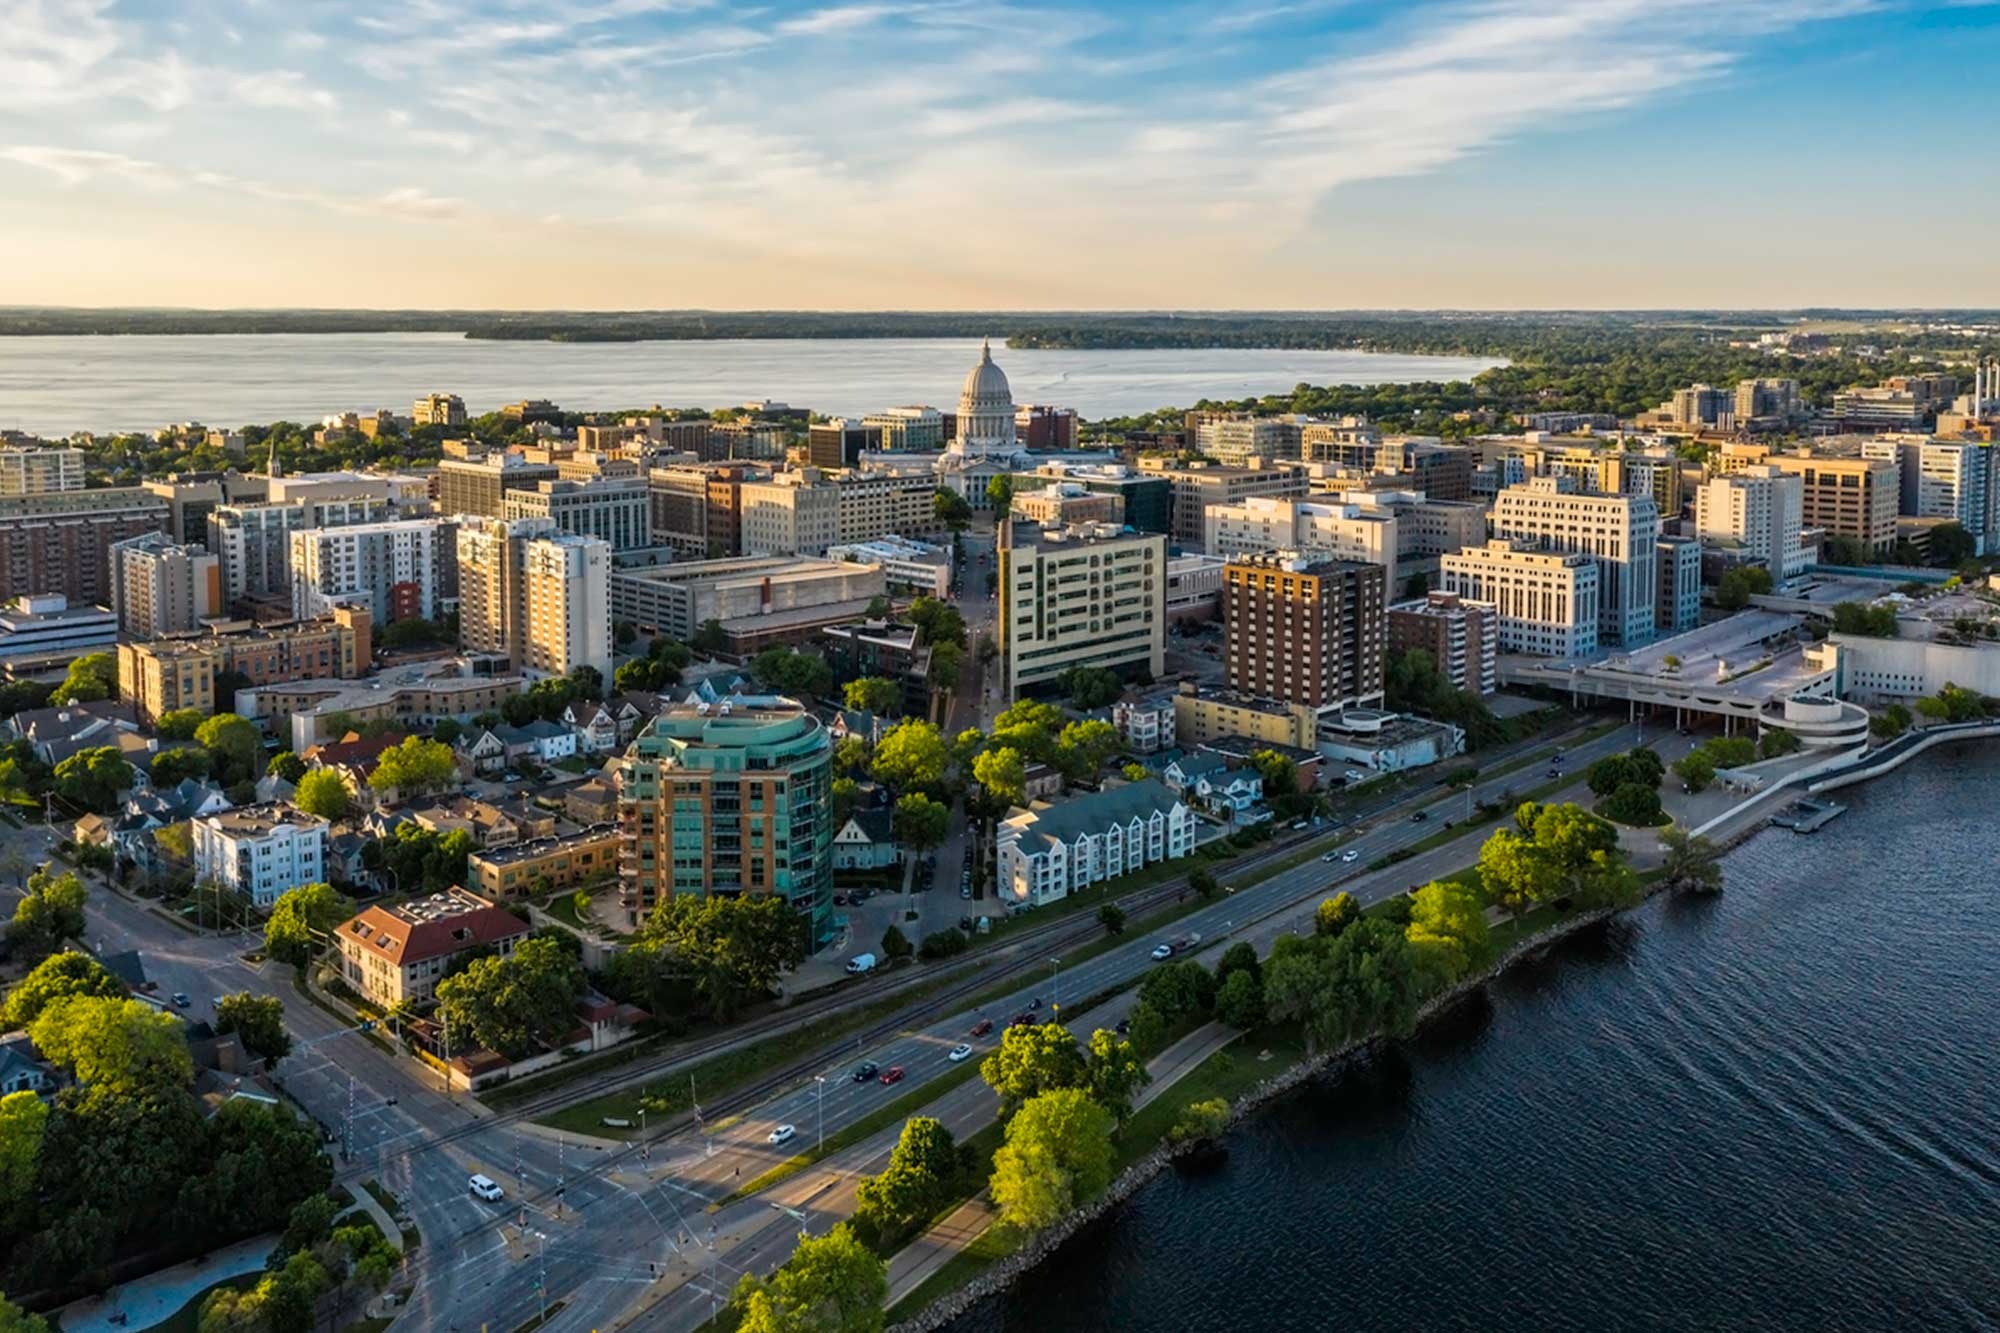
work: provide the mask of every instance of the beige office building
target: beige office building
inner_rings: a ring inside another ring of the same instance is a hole
[[[1142,474],[1165,477],[1173,486],[1170,533],[1177,542],[1192,543],[1204,541],[1206,509],[1211,505],[1235,504],[1255,495],[1302,499],[1308,494],[1310,482],[1306,466],[1298,463],[1277,463],[1260,460],[1244,467],[1227,467],[1217,464],[1184,464],[1175,459],[1142,457],[1138,463]]]
[[[1859,541],[1877,553],[1895,545],[1900,487],[1900,461],[1890,459],[1784,455],[1769,455],[1766,463],[1802,480],[1803,526],[1821,529],[1831,536]]]
[[[1157,676],[1164,668],[1166,541],[1160,534],[1132,534],[1106,524],[1044,530],[1031,523],[1011,522],[1003,530],[999,553],[999,623],[1009,697],[1029,687],[1051,684],[1073,667],[1142,668]]]
[[[25,448],[0,448],[0,495],[16,496],[82,490],[86,484],[84,454],[82,449],[63,447]]]
[[[1330,503],[1252,496],[1235,505],[1211,505],[1206,512],[1204,546],[1209,555],[1231,557],[1290,550],[1312,559],[1356,561],[1382,567],[1392,583],[1400,548],[1399,519],[1395,513],[1374,506],[1347,502]]]
[[[1565,658],[1583,657],[1596,652],[1599,640],[1599,567],[1589,555],[1538,550],[1529,543],[1500,539],[1441,558],[1445,590],[1466,600],[1493,604],[1496,615],[1499,650]]]

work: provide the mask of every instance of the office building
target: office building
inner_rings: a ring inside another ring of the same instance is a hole
[[[1385,573],[1380,565],[1305,557],[1296,552],[1232,557],[1223,574],[1222,615],[1226,638],[1224,657],[1227,683],[1237,691],[1320,709],[1378,704],[1383,698]]]
[[[352,498],[320,498],[284,503],[220,504],[206,516],[206,546],[220,561],[225,595],[230,601],[290,593],[290,554],[292,533],[310,529],[389,521],[404,515],[397,502],[386,497],[368,496]]]
[[[824,478],[816,484],[833,486],[836,493],[836,541],[847,545],[889,535],[911,538],[943,533],[944,528],[935,511],[936,485],[931,477],[920,475],[895,475],[849,472],[833,478]]]
[[[1174,695],[1176,743],[1185,748],[1242,737],[1264,747],[1286,746],[1310,751],[1315,741],[1320,710],[1308,705],[1278,700],[1217,686],[1206,686],[1183,680]]]
[[[504,517],[504,496],[509,491],[531,489],[543,481],[560,481],[560,470],[551,463],[529,463],[520,453],[508,451],[477,458],[443,458],[439,464],[437,476],[437,509],[443,515],[474,514],[495,517]]]
[[[268,908],[286,891],[325,880],[327,821],[279,803],[244,806],[191,820],[190,829],[195,878],[246,896],[256,908]]]
[[[414,401],[411,416],[412,424],[419,427],[429,425],[455,427],[465,426],[468,419],[465,404],[459,395],[448,393],[432,393]]]
[[[1117,496],[1121,501],[1123,522],[1139,532],[1169,533],[1172,527],[1174,495],[1173,483],[1164,476],[1145,474],[1117,463],[1089,464],[1050,460],[1031,471],[1015,474],[1016,494],[1054,482],[1075,485],[1097,494]]]
[[[1654,638],[1657,542],[1660,532],[1658,510],[1650,496],[1578,494],[1569,478],[1538,477],[1499,493],[1495,503],[1491,528],[1496,537],[1520,540],[1550,551],[1587,554],[1599,565],[1595,594],[1600,617],[1598,639],[1608,645],[1635,647]],[[1501,600],[1471,593],[1476,600]]]
[[[1392,584],[1400,547],[1398,515],[1385,508],[1349,502],[1329,503],[1268,497],[1251,497],[1232,505],[1211,505],[1206,512],[1204,548],[1211,555],[1231,557],[1285,550],[1313,559],[1356,561],[1381,566]]]
[[[769,474],[750,464],[730,465],[680,465],[651,468],[647,474],[651,545],[670,548],[676,555],[698,560],[729,557],[740,553],[740,486],[745,480],[761,479]]]
[[[1471,499],[1473,457],[1468,449],[1428,437],[1390,437],[1384,440],[1374,469],[1377,474],[1394,479],[1399,488],[1420,491],[1436,501],[1467,501]]]
[[[1228,416],[1204,421],[1197,426],[1196,445],[1198,452],[1226,466],[1246,466],[1254,459],[1271,460],[1299,456],[1296,444],[1298,428],[1276,417]]]
[[[1235,504],[1253,496],[1304,498],[1309,492],[1309,476],[1303,464],[1258,462],[1246,467],[1226,467],[1216,464],[1184,464],[1172,459],[1144,457],[1139,460],[1141,474],[1161,477],[1173,486],[1170,534],[1176,542],[1197,543],[1204,541],[1206,509],[1211,505]]]
[[[1770,465],[1800,479],[1802,486],[1802,522],[1804,527],[1820,529],[1830,536],[1857,542],[1875,554],[1893,547],[1901,492],[1901,452],[1894,458],[1877,458],[1774,454],[1765,459]]]
[[[201,547],[176,544],[163,533],[154,532],[114,544],[109,551],[111,579],[111,606],[123,634],[136,639],[151,639],[198,629],[202,621],[225,614],[225,602],[219,560]]]
[[[117,639],[119,623],[116,613],[101,607],[72,607],[61,594],[49,594],[37,597],[23,596],[0,608],[0,662],[12,671],[27,672],[39,666],[63,666],[77,657],[111,648]]]
[[[1193,852],[1198,821],[1186,805],[1160,781],[1150,778],[1113,786],[1008,815],[995,828],[995,874],[999,895],[1010,908],[1036,907],[1059,901],[1071,893],[1159,862],[1181,859]]]
[[[506,957],[530,935],[531,926],[511,911],[456,885],[441,892],[390,905],[370,905],[335,929],[333,936],[340,958],[341,978],[370,1005],[385,1011],[401,1005],[420,1010],[434,1002],[436,983],[452,973],[451,959],[473,949],[478,957]]]
[[[1984,444],[1941,440],[1921,435],[1895,435],[1863,442],[1861,451],[1863,458],[1896,462],[1900,469],[1899,513],[1903,518],[1935,519],[1958,523],[1975,538],[1977,553],[1984,554],[1996,544],[1993,466],[1993,448]]]
[[[1697,384],[1676,391],[1662,409],[1666,424],[1691,429],[1710,428],[1725,431],[1733,429],[1735,417],[1735,396],[1731,391],[1704,384]]]
[[[0,497],[0,600],[29,595],[61,594],[73,605],[107,605],[111,602],[110,548],[120,541],[166,530],[167,504],[144,487],[95,489]]]
[[[840,541],[838,488],[819,482],[818,473],[785,472],[761,481],[744,481],[740,486],[741,549],[745,555],[823,555],[828,547]]]
[[[1922,428],[1937,412],[1950,406],[1957,390],[1957,379],[1947,374],[1889,376],[1880,386],[1841,390],[1834,395],[1832,415],[1843,430],[1913,431]]]
[[[367,607],[375,624],[384,625],[410,617],[439,618],[447,601],[456,601],[458,580],[453,523],[446,518],[417,519],[306,530],[292,533],[291,564],[293,616],[303,620],[326,614],[337,604],[354,603]]]
[[[1695,539],[1675,536],[1661,538],[1657,545],[1656,629],[1663,635],[1679,633],[1697,627],[1699,623],[1702,560],[1701,543]]]
[[[289,748],[300,754],[328,739],[338,740],[346,731],[376,721],[404,731],[428,730],[447,717],[463,725],[484,713],[497,712],[507,699],[523,692],[527,685],[518,675],[466,675],[460,663],[428,661],[386,670],[367,680],[345,681],[324,679],[281,681],[240,690],[235,697],[235,712],[263,723],[276,735],[289,737]]]
[[[1181,555],[1170,555],[1167,562],[1165,609],[1169,622],[1195,620],[1204,621],[1216,619],[1220,613],[1224,569],[1227,562],[1224,557],[1197,553],[1185,553]]]
[[[1363,417],[1349,417],[1337,422],[1317,421],[1302,423],[1299,428],[1301,458],[1308,463],[1331,464],[1364,472],[1375,470],[1383,444],[1383,434]]]
[[[0,447],[0,495],[15,496],[82,490],[85,486],[85,457],[83,449],[51,446],[47,447]]]
[[[857,619],[876,597],[887,595],[886,573],[880,565],[787,557],[744,557],[707,561],[691,561],[655,567],[611,570],[610,589],[613,620],[631,623],[643,633],[660,633],[687,642],[711,620],[717,622],[728,641],[744,646],[754,643],[805,641],[825,626]]]
[[[587,481],[571,480],[543,481],[530,488],[509,488],[502,496],[502,518],[507,519],[550,519],[561,533],[599,538],[614,550],[629,550],[651,546],[648,482],[635,476],[602,478]]]
[[[1796,379],[1760,378],[1739,381],[1734,394],[1733,413],[1737,429],[1754,431],[1781,430],[1793,426],[1807,414]]]
[[[1497,616],[1498,650],[1565,658],[1587,657],[1598,651],[1600,619],[1600,562],[1583,553],[1543,551],[1533,542],[1500,539],[1441,558],[1444,590],[1466,600],[1493,604]],[[1649,612],[1655,589],[1648,583]]]
[[[1078,417],[1075,409],[1042,405],[1017,404],[1015,418],[1017,442],[1030,452],[1052,452],[1073,450],[1077,447]]]
[[[209,632],[187,637],[117,645],[119,699],[133,705],[141,721],[150,724],[167,712],[190,708],[205,714],[233,709],[235,699],[220,696],[215,683],[219,677],[240,677],[253,687],[314,678],[354,679],[367,673],[372,662],[372,622],[366,610],[337,605],[326,619],[256,628],[241,622],[211,626]]]
[[[205,539],[207,515],[220,505],[262,502],[268,497],[269,478],[226,471],[178,473],[142,482],[142,490],[154,496],[164,505],[165,519],[164,528],[176,542],[197,544]]]
[[[1787,583],[1805,570],[1811,555],[1801,542],[1803,479],[1769,465],[1755,465],[1705,481],[1696,495],[1696,532],[1704,544],[1733,552],[1743,559],[1763,565],[1777,584]]]
[[[892,532],[872,540],[832,546],[825,552],[828,560],[878,565],[882,568],[890,588],[896,592],[944,599],[949,597],[952,578],[951,548],[910,540]]]
[[[880,449],[885,452],[933,452],[943,449],[948,434],[944,416],[934,408],[920,405],[891,407],[881,412],[865,416],[862,423],[865,428],[878,432]]]
[[[1041,529],[1030,523],[1010,522],[1001,529],[999,548],[998,621],[1009,698],[1029,688],[1052,685],[1073,666],[1142,669],[1156,677],[1164,668],[1166,541],[1158,534],[1132,534],[1108,525],[1080,525],[1065,529]]]
[[[1393,652],[1423,651],[1428,654],[1440,675],[1455,688],[1479,695],[1491,694],[1497,689],[1498,613],[1493,604],[1468,600],[1455,593],[1433,591],[1423,599],[1394,605],[1388,609],[1388,645]]]
[[[658,714],[631,744],[620,775],[619,820],[625,844],[619,870],[621,903],[634,925],[652,908],[679,894],[776,895],[798,914],[816,949],[831,940],[832,742],[819,720],[791,699],[767,696],[735,696],[714,704],[681,704]]]
[[[931,649],[920,642],[920,633],[914,625],[883,618],[873,618],[823,628],[816,644],[832,671],[836,688],[865,677],[877,677],[898,683],[901,693],[901,711],[907,716],[925,716],[930,703],[929,674]]]
[[[882,449],[882,433],[880,428],[845,418],[833,418],[827,421],[809,426],[807,434],[807,457],[812,466],[828,469],[843,469],[857,466],[863,453]]]
[[[1124,500],[1118,494],[1096,491],[1075,482],[1058,481],[1033,489],[1017,489],[1010,499],[1010,513],[1014,518],[1048,527],[1059,527],[1074,523],[1104,523],[1122,525],[1124,521]]]
[[[1487,515],[1485,506],[1468,501],[1441,501],[1418,491],[1377,487],[1347,489],[1337,494],[1338,503],[1393,518],[1395,525],[1395,558],[1398,565],[1432,560],[1441,555],[1483,543],[1487,534]]]

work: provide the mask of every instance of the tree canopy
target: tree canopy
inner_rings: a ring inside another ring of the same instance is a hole
[[[1074,1206],[1098,1195],[1110,1181],[1114,1159],[1111,1137],[1115,1117],[1081,1088],[1064,1088],[1042,1093],[1027,1100],[1007,1123],[1004,1145],[994,1153],[990,1190],[1003,1222],[1025,1231],[1041,1230],[1058,1220]]]

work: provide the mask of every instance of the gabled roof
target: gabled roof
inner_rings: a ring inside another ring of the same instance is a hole
[[[893,842],[892,810],[883,808],[857,809],[851,813],[848,823],[856,826],[872,845]],[[845,832],[845,824],[841,831]]]
[[[1169,766],[1178,770],[1185,780],[1191,781],[1225,770],[1229,766],[1225,756],[1211,752],[1199,752],[1193,755],[1180,758]]]
[[[573,734],[572,729],[551,721],[537,719],[519,727],[503,725],[492,729],[497,736],[509,745],[526,744]]]
[[[397,746],[406,737],[401,733],[386,733],[380,736],[364,738],[350,732],[348,737],[341,740],[309,748],[302,757],[321,766],[370,767],[388,750]]]
[[[136,950],[104,955],[97,960],[100,966],[123,982],[128,988],[137,991],[145,988],[146,978],[141,956]]]
[[[1155,811],[1165,813],[1180,803],[1179,798],[1159,780],[1149,778],[1074,797],[1008,820],[1023,831],[1023,842],[1035,838],[1068,844],[1087,834],[1099,833],[1114,823],[1124,825],[1135,819],[1148,819]]]

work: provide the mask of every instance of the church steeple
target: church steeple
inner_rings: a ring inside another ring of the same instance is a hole
[[[272,438],[270,445],[267,466],[267,478],[274,479],[280,478],[282,474],[275,437]]]

